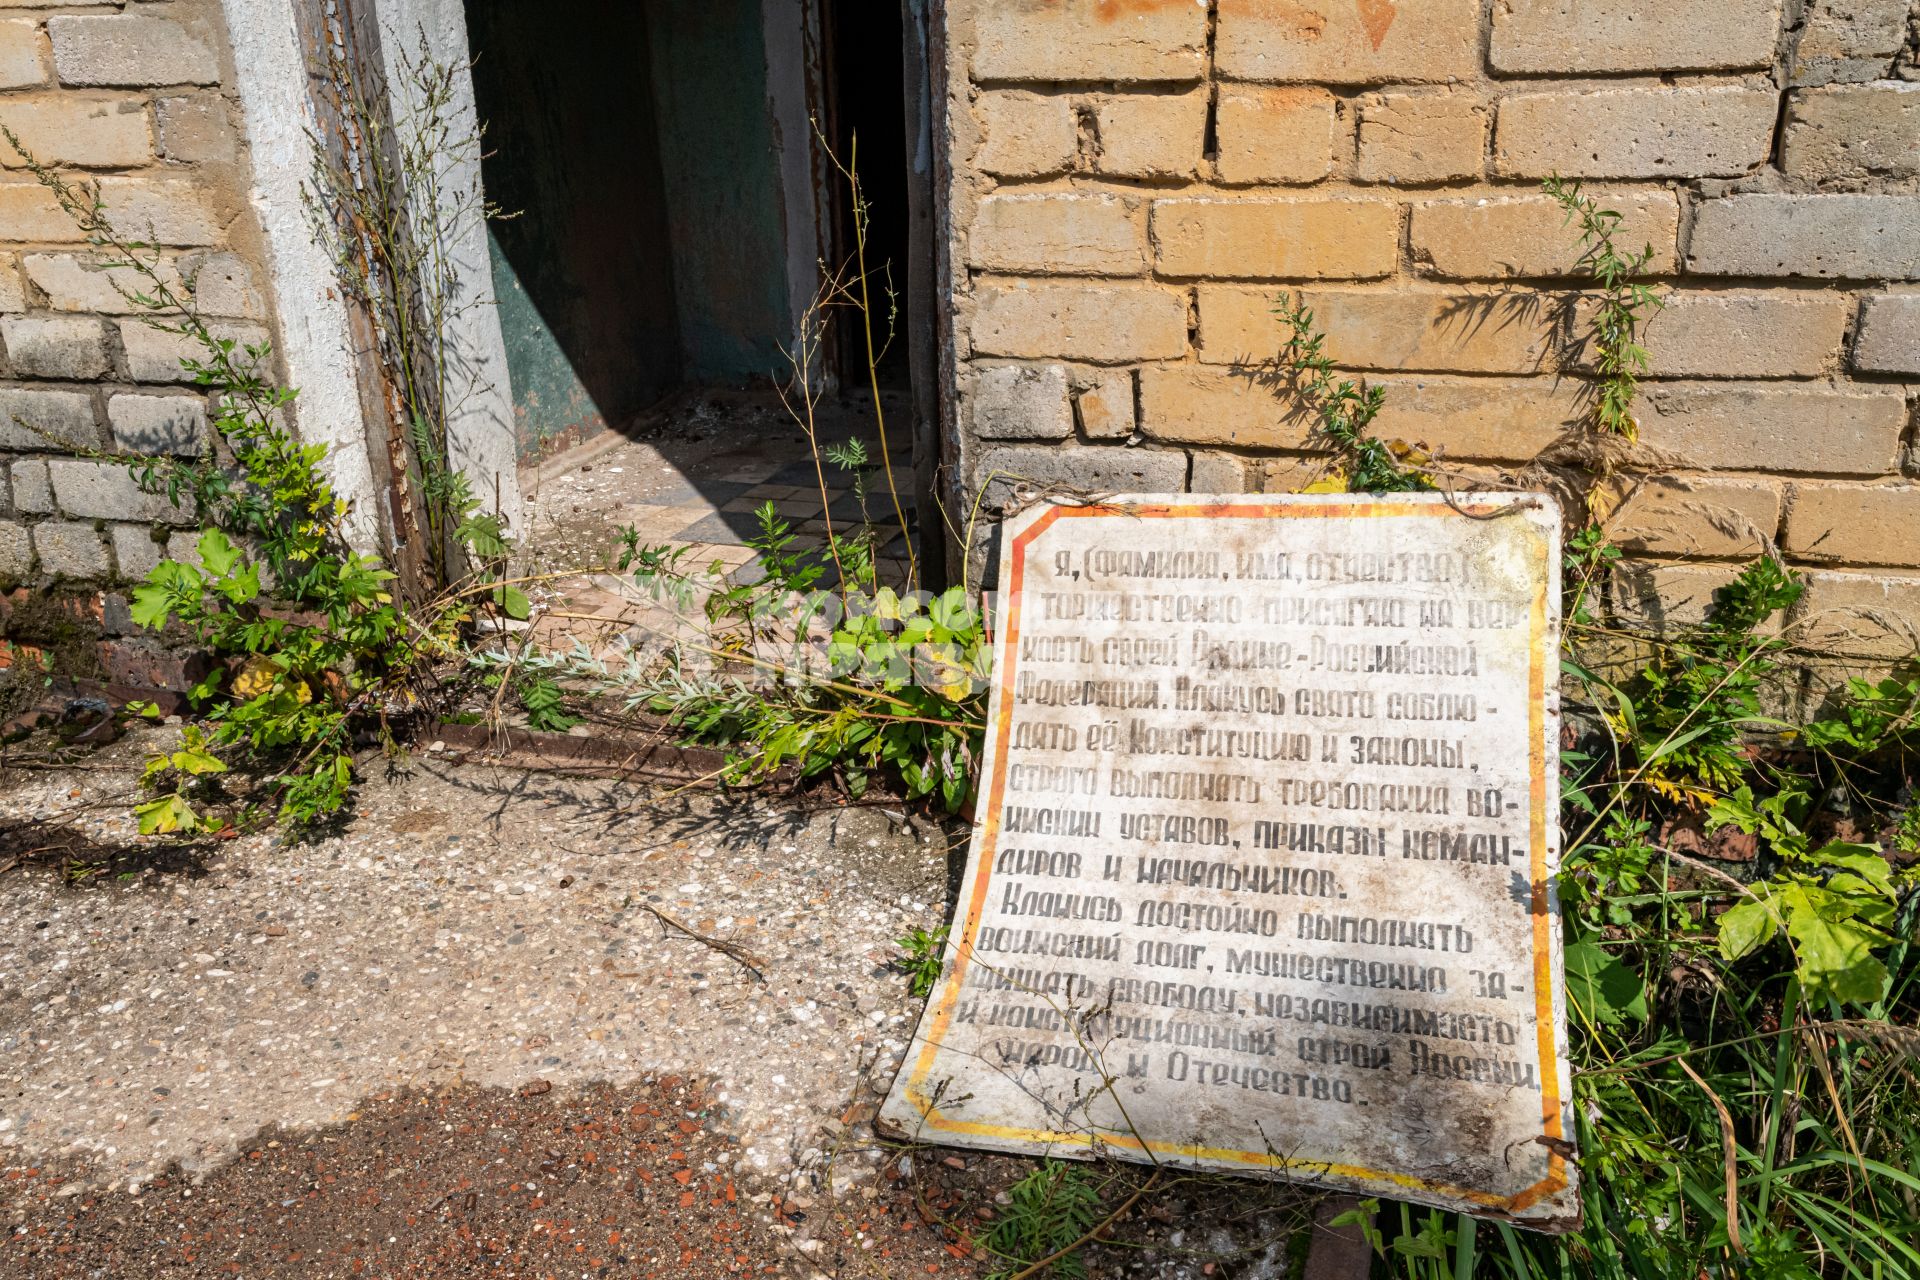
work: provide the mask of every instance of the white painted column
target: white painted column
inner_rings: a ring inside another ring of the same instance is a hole
[[[293,418],[301,440],[329,447],[324,465],[338,495],[348,503],[347,536],[357,550],[379,552],[381,525],[352,348],[348,314],[326,249],[315,242],[301,197],[314,163],[309,132],[317,127],[306,92],[307,73],[292,0],[222,0],[252,163],[251,200],[264,234],[277,328],[277,347],[289,384],[298,389]]]
[[[516,468],[515,423],[504,339],[499,324],[485,222],[482,216],[480,146],[468,154],[446,157],[438,175],[445,251],[459,283],[446,339],[449,462],[468,476],[474,494],[487,509],[500,511],[510,528],[520,521],[521,499]],[[383,70],[388,81],[391,112],[396,124],[408,115],[415,86],[404,67],[425,57],[453,69],[453,100],[448,111],[454,137],[477,137],[479,125],[469,66],[471,60],[463,0],[376,0]]]

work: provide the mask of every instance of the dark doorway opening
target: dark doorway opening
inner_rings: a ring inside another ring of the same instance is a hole
[[[869,219],[865,247],[876,347],[892,333],[879,367],[884,388],[906,390],[911,374],[908,337],[916,301],[909,286],[910,204],[908,156],[908,106],[904,80],[904,36],[901,5],[883,0],[820,0],[824,51],[823,66],[831,143],[840,163],[855,166],[867,201]],[[836,174],[833,220],[835,262],[851,262],[855,253],[854,211],[843,180]],[[835,355],[841,378],[856,385],[866,381],[864,335],[849,323],[836,334]]]
[[[489,129],[482,177],[490,200],[518,216],[492,224],[493,269],[524,456],[539,456],[605,429],[629,430],[642,412],[683,386],[750,386],[778,372],[793,326],[788,253],[818,254],[812,228],[786,225],[779,148],[810,143],[804,129],[781,131],[773,115],[760,0],[573,0],[561,21],[549,0],[469,0],[468,17],[477,110]]]
[[[868,208],[865,255],[890,456],[905,509],[931,473],[924,408],[932,383],[916,371],[930,366],[930,176],[910,163],[928,104],[922,37],[909,48],[903,6],[894,0],[860,6],[852,0],[574,0],[558,18],[551,0],[466,0],[477,112],[489,131],[482,177],[489,199],[516,216],[491,224],[491,263],[523,462],[534,463],[610,432],[637,439],[700,435],[701,448],[665,458],[715,509],[687,525],[716,546],[757,532],[750,501],[786,483],[783,459],[763,485],[738,480],[786,449],[795,473],[815,474],[803,434],[790,424],[773,387],[791,374],[790,356],[822,262],[837,266],[855,255],[854,212],[845,181],[821,144],[858,169]],[[865,333],[851,309],[835,308],[815,387],[839,385],[824,446],[857,434],[874,443]],[[720,465],[709,444],[753,454]]]

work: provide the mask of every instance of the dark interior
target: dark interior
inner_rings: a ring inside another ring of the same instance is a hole
[[[867,198],[870,219],[866,249],[876,348],[886,339],[889,306],[884,296],[889,285],[893,292],[892,340],[881,359],[882,386],[905,388],[908,380],[908,291],[909,212],[902,14],[899,4],[852,0],[822,0],[822,15],[833,148],[843,163],[854,163]],[[865,382],[865,338],[849,323],[835,336],[842,377],[854,383]],[[842,188],[835,203],[835,241],[839,261],[850,261],[855,251],[853,209]]]
[[[841,180],[808,200],[828,213],[831,245],[819,247],[813,227],[788,227],[775,139],[812,132],[808,122],[773,120],[760,0],[571,0],[562,22],[548,0],[468,0],[476,104],[488,133],[483,178],[488,198],[515,216],[491,224],[493,271],[523,458],[540,457],[604,430],[634,431],[650,409],[684,388],[763,385],[784,372],[796,304],[790,289],[789,252],[840,259],[853,255],[852,211]],[[818,0],[823,46],[815,97],[837,154],[857,157],[872,216],[867,249],[878,344],[886,339],[889,279],[894,292],[894,338],[883,356],[884,385],[907,384],[908,169],[901,16],[895,3],[856,7],[848,0]],[[865,341],[854,323],[841,323],[831,355],[847,386],[865,386]]]

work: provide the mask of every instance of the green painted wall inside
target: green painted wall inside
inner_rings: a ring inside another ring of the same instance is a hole
[[[476,93],[491,152],[482,171],[489,198],[518,216],[491,227],[492,266],[523,457],[534,457],[611,427],[619,430],[677,388],[690,383],[738,383],[776,370],[789,325],[781,194],[767,90],[759,0],[574,0],[561,22],[548,0],[470,0],[468,11]]]
[[[686,376],[693,381],[738,381],[775,371],[787,338],[788,310],[780,184],[768,98],[760,0],[647,0],[654,86]]]

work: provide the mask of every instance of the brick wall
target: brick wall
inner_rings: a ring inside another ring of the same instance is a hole
[[[136,487],[123,466],[76,457],[18,424],[22,421],[81,447],[117,452],[194,454],[205,440],[208,403],[181,371],[179,357],[196,353],[190,343],[142,324],[116,285],[140,287],[127,271],[109,271],[10,148],[0,142],[0,466],[0,585],[33,587],[141,578],[169,547],[180,553],[186,515]],[[92,187],[122,234],[164,246],[164,271],[184,285],[227,335],[251,342],[266,338],[263,258],[245,206],[245,161],[217,0],[138,4],[0,0],[0,117],[38,159],[56,164]]]
[[[1521,467],[1580,420],[1579,358],[1552,334],[1552,317],[1577,309],[1576,240],[1538,184],[1551,173],[1580,178],[1626,216],[1626,242],[1649,245],[1670,303],[1647,332],[1654,370],[1639,410],[1647,456],[1663,460],[1615,520],[1636,561],[1615,585],[1614,608],[1640,619],[1687,615],[1769,539],[1808,572],[1807,633],[1818,645],[1882,660],[1915,650],[1903,626],[1920,624],[1920,497],[1912,427],[1920,377],[1920,95],[1907,0],[1754,0],[950,0],[948,111],[959,495],[963,501],[995,472],[1107,489],[1264,491],[1298,483],[1304,428],[1256,375],[1280,341],[1273,300],[1284,290],[1304,291],[1338,361],[1388,389],[1380,433],[1434,446],[1451,467],[1481,476]]]
[[[127,615],[124,588],[165,555],[190,555],[189,517],[135,485],[124,466],[81,457],[19,424],[26,423],[77,447],[108,452],[196,453],[206,439],[208,398],[186,380],[178,360],[196,352],[190,343],[142,324],[116,285],[140,287],[125,271],[109,271],[8,145],[0,143],[0,533],[0,669],[23,659],[71,686],[124,696],[191,684],[195,660],[140,634]],[[0,117],[38,159],[56,164],[92,189],[124,235],[161,245],[167,275],[187,287],[224,335],[251,342],[267,337],[266,260],[246,205],[247,164],[218,0],[141,4],[80,0],[0,0]]]

